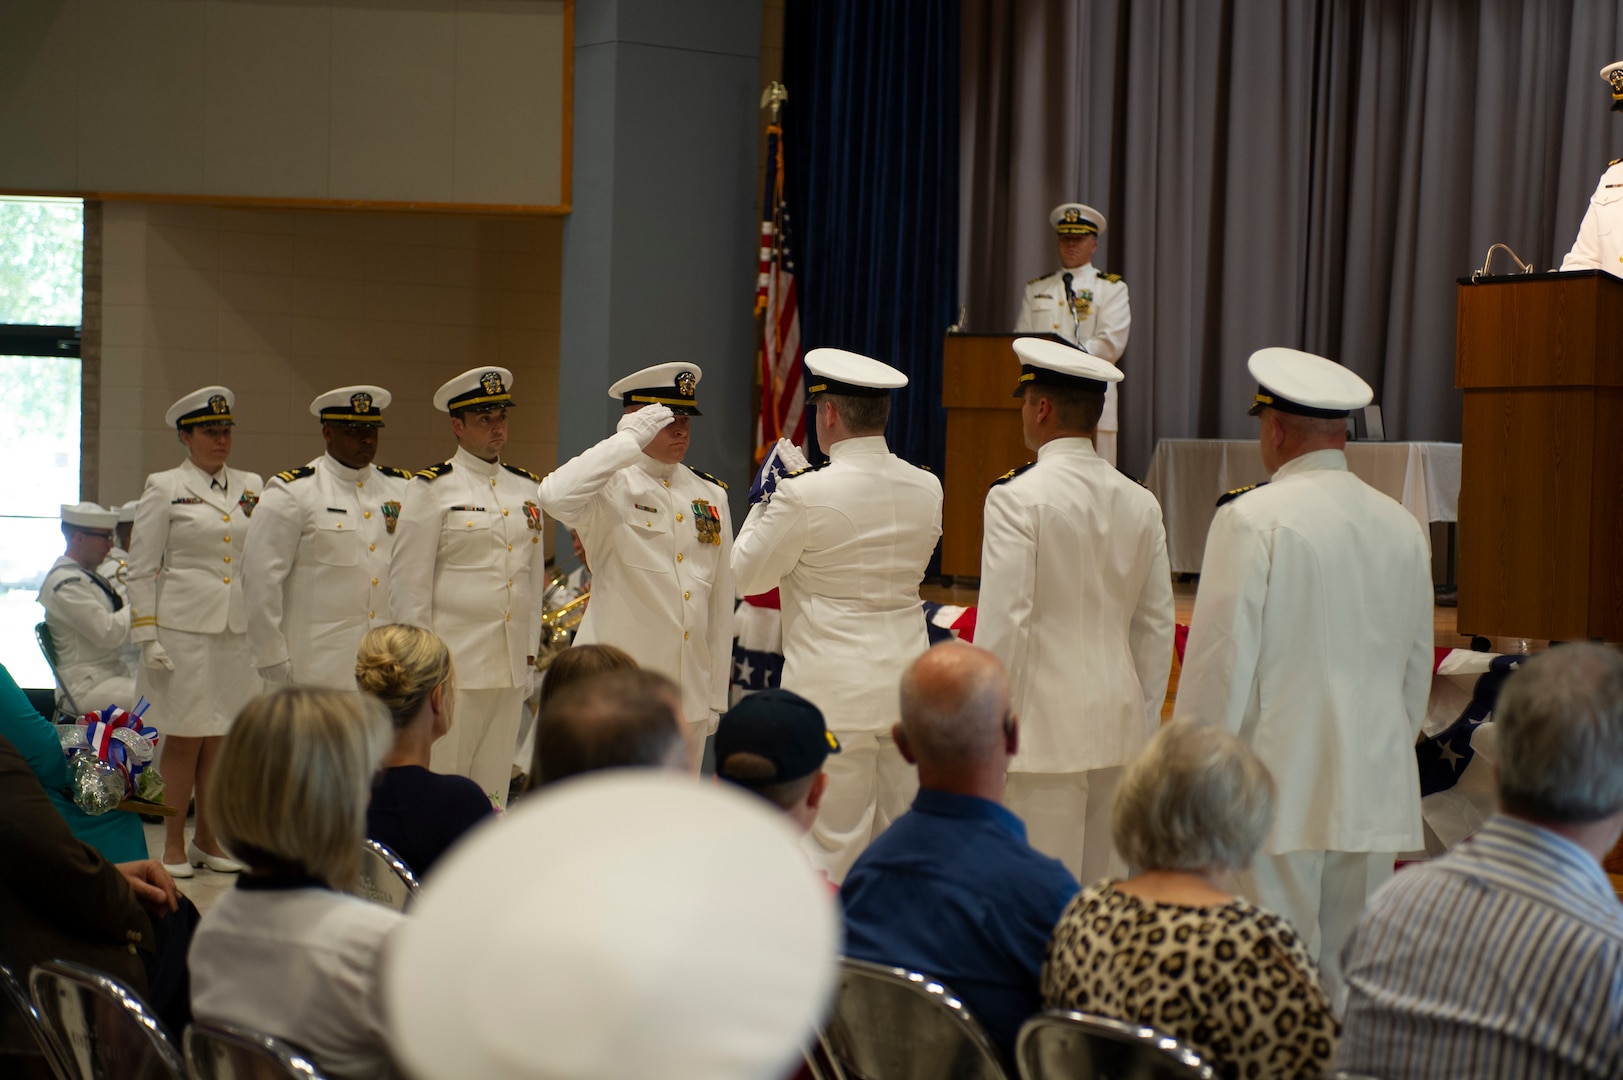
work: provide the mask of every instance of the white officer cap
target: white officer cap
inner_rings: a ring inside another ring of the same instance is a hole
[[[1104,393],[1110,383],[1120,382],[1124,376],[1121,370],[1109,362],[1071,346],[1050,339],[1024,337],[1015,339],[1013,347],[1022,364],[1019,381],[1011,397],[1021,397],[1028,384],[1067,386]]]
[[[696,405],[696,388],[702,377],[702,370],[698,365],[686,362],[671,362],[644,368],[615,382],[608,390],[609,397],[619,399],[628,407],[635,405],[664,404],[679,415],[702,416]]]
[[[1623,60],[1604,67],[1600,72],[1600,77],[1610,86],[1614,104],[1611,108],[1615,111],[1623,110]]]
[[[756,795],[658,770],[613,770],[572,779],[525,800],[500,823],[474,831],[428,880],[394,939],[383,990],[395,1057],[417,1080],[648,1080],[750,1080],[787,1074],[799,1047],[819,1022],[832,990],[841,930],[828,885],[813,872],[785,818]]]
[[[117,508],[117,523],[122,524],[133,523],[139,504],[139,500],[130,500]]]
[[[1289,348],[1271,347],[1253,352],[1248,361],[1248,371],[1258,381],[1259,387],[1249,414],[1256,415],[1265,407],[1304,416],[1330,419],[1345,417],[1350,410],[1368,405],[1373,399],[1373,390],[1363,379],[1347,368],[1326,358]]]
[[[832,348],[817,348],[806,353],[803,364],[813,377],[807,380],[807,394],[828,393],[847,395],[880,397],[887,396],[891,390],[906,386],[909,380],[901,371],[887,364],[860,354]]]
[[[234,393],[227,387],[215,385],[201,388],[183,397],[171,405],[165,415],[165,423],[182,430],[200,425],[211,424],[233,425]]]
[[[1050,214],[1050,223],[1059,235],[1079,235],[1102,234],[1107,228],[1106,218],[1099,211],[1085,204],[1077,203],[1064,203],[1055,207]]]
[[[372,385],[355,385],[330,390],[312,401],[309,411],[324,423],[328,422],[383,427],[382,411],[392,403],[392,394],[386,389]]]
[[[475,367],[465,371],[444,383],[435,393],[432,403],[437,410],[448,413],[459,410],[478,412],[515,406],[510,393],[513,382],[511,370],[499,367]]]
[[[63,524],[88,529],[113,530],[120,519],[117,510],[107,509],[93,502],[81,502],[74,504],[61,504],[61,520]]]

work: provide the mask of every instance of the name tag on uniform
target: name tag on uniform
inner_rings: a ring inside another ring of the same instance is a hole
[[[328,507],[326,510],[331,513],[347,514],[347,509],[341,508]]]
[[[481,506],[465,505],[459,505],[450,507],[450,512],[484,512],[486,508]]]

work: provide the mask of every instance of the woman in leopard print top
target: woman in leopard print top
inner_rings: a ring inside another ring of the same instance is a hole
[[[1273,783],[1265,767],[1245,745],[1224,730],[1181,720],[1165,726],[1123,776],[1113,807],[1113,826],[1119,851],[1144,872],[1123,881],[1102,881],[1084,889],[1063,912],[1050,945],[1041,981],[1045,1007],[1069,1009],[1149,1026],[1181,1040],[1225,1078],[1291,1078],[1316,1076],[1330,1068],[1340,1030],[1311,957],[1288,922],[1230,893],[1231,871],[1247,866],[1273,824]]]

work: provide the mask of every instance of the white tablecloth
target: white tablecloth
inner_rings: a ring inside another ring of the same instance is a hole
[[[1174,573],[1199,573],[1207,533],[1216,509],[1216,501],[1224,492],[1268,479],[1256,440],[1166,439],[1157,444],[1145,483],[1161,502],[1167,532],[1169,560]],[[1457,521],[1461,445],[1453,443],[1403,442],[1349,442],[1346,449],[1349,468],[1369,484],[1401,503],[1424,527],[1433,522]]]

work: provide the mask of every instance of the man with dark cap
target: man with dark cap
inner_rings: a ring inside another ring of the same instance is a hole
[[[720,778],[752,792],[779,807],[804,832],[812,828],[829,779],[823,768],[828,755],[841,753],[840,741],[825,726],[823,714],[813,703],[791,691],[776,687],[750,694],[721,717],[716,735],[716,772]]]

